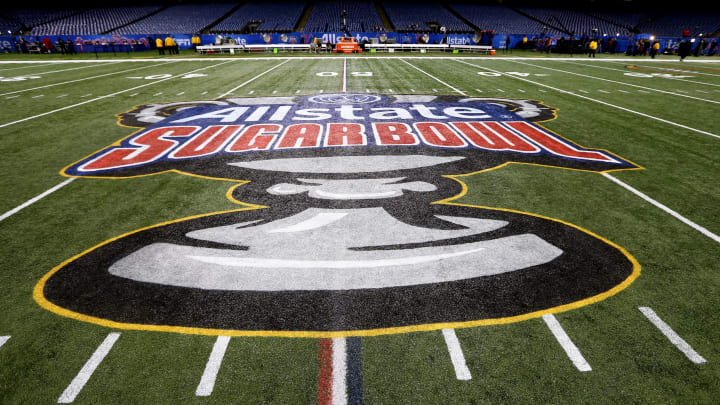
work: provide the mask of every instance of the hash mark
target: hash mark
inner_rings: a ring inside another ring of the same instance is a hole
[[[625,93],[625,94],[629,94],[630,93],[624,90],[618,89],[618,92]]]
[[[133,97],[137,95],[138,94],[140,93],[134,93],[128,96]]]
[[[251,92],[250,90],[248,94],[254,94],[254,90],[251,90]]]
[[[519,92],[524,93],[525,93],[525,91],[521,89],[518,89]]]
[[[504,93],[504,90],[500,89],[497,89],[497,91]]]
[[[568,356],[578,370],[584,372],[592,370],[590,365],[586,361],[577,347],[572,341],[552,313],[541,316],[556,339]]]
[[[476,89],[475,89],[477,92],[482,93],[483,91],[484,90]]]
[[[40,95],[34,96],[32,97],[33,99],[41,97],[44,97],[44,94],[42,94]]]
[[[56,97],[57,98],[62,98],[67,96],[67,94],[63,94]]]
[[[0,347],[2,347],[11,337],[12,336],[0,336]]]
[[[83,98],[91,96],[93,94],[89,93],[91,94],[87,94],[80,97]]]
[[[57,402],[60,403],[72,403],[88,381],[96,369],[109,352],[121,334],[113,331],[105,339],[92,355],[69,385],[61,395]]]
[[[15,98],[21,96],[19,95],[13,95],[15,96],[6,97],[6,99],[10,99]]]
[[[277,92],[277,90],[273,90],[272,94],[276,94]]]
[[[463,352],[458,339],[455,333],[454,329],[441,329],[447,346],[455,372],[457,380],[467,381],[472,378],[469,368],[467,367]]]
[[[219,370],[228,345],[230,340],[230,336],[218,336],[212,350],[210,355],[200,382],[196,390],[196,396],[208,396],[212,393]]]
[[[584,90],[578,90],[583,93],[589,94],[589,92]]]
[[[183,95],[185,92],[179,92],[181,93],[177,93],[177,96]]]
[[[433,91],[437,93],[439,91],[436,89],[432,89]]]
[[[645,94],[649,94],[649,92],[644,90],[639,90],[637,91]]]
[[[208,91],[205,91],[200,94],[203,95],[204,95],[208,93]]]
[[[299,94],[300,92],[300,90],[298,90],[297,89],[296,94]]]
[[[668,339],[675,346],[691,361],[696,364],[706,363],[708,361],[700,355],[665,322],[649,307],[639,307],[638,309],[645,315],[647,319],[657,327]]]
[[[599,88],[598,92],[605,93],[605,94],[609,94],[610,93],[604,90],[600,89]]]
[[[162,94],[162,92],[159,92],[153,95],[154,96],[158,96]]]

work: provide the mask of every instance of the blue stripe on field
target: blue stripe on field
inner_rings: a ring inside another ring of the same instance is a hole
[[[350,337],[346,339],[347,359],[347,378],[348,400],[348,405],[362,405],[364,402],[363,396],[362,375],[362,370],[361,351],[362,345],[360,337]]]

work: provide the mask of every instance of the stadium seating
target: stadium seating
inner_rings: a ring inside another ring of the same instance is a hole
[[[245,4],[212,28],[211,32],[223,33],[232,32],[240,32],[250,21],[263,21],[255,30],[261,32],[283,32],[292,31],[295,27],[305,7],[305,3],[298,1],[283,1],[279,2],[258,2]]]
[[[720,16],[718,13],[706,12],[685,13],[681,12],[675,12],[670,14],[666,14],[652,21],[640,24],[638,28],[643,32],[659,36],[680,36],[683,30],[689,30],[692,36],[702,33],[708,35],[720,29]]]
[[[354,32],[372,32],[381,31],[384,26],[375,6],[373,2],[367,1],[319,1],[314,3],[313,8],[308,20],[305,25],[303,31],[308,32],[338,32],[342,31],[342,19],[341,14],[344,9],[347,13],[347,30]]]
[[[234,7],[235,3],[199,3],[195,4],[182,4],[172,6],[137,22],[110,32],[113,34],[128,35],[135,34],[161,34],[166,33],[189,34],[198,32],[220,18]]]
[[[97,8],[57,20],[52,22],[39,25],[32,29],[31,34],[36,35],[66,35],[70,34],[79,35],[87,35],[100,34],[143,17],[159,9],[161,6],[149,6],[147,7],[123,7]]]
[[[450,7],[473,24],[485,31],[490,30],[500,33],[509,34],[530,34],[542,32],[544,24],[528,18],[507,7],[491,5],[477,5],[464,3],[466,4],[454,4]]]
[[[547,33],[551,35],[564,35],[566,30],[576,36],[586,35],[618,33],[618,26],[578,11],[553,9],[530,7],[518,7],[518,10],[539,20],[549,26]]]
[[[428,32],[433,30],[429,23],[435,23],[445,27],[448,32],[470,32],[474,29],[457,18],[441,5],[437,3],[418,3],[396,2],[383,3],[386,12],[396,30],[402,32]]]

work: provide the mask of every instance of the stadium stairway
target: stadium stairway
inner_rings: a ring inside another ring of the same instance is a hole
[[[169,6],[170,5],[166,5],[148,14],[119,26],[114,27],[109,30],[104,31],[99,34],[103,35],[108,34],[113,31],[124,27],[135,23],[156,14],[168,8]]]
[[[461,21],[468,25],[469,27],[473,28],[474,31],[482,31],[482,29],[464,17],[453,9],[447,4],[442,5],[452,14]]]
[[[298,32],[302,32],[311,14],[314,4],[315,3],[309,2],[308,2],[300,17],[297,24],[294,29],[294,31]]]
[[[204,34],[208,34],[212,28],[233,14],[234,12],[245,4],[245,2],[242,2],[237,4],[233,7],[226,13],[200,30],[200,33]]]
[[[386,31],[390,32],[394,32],[396,30],[395,29],[386,13],[384,8],[382,4],[379,2],[375,2],[375,5],[378,13],[384,26],[385,30]]]
[[[514,7],[510,7],[511,9],[519,14],[524,16],[530,19],[538,22],[548,27],[564,33],[570,35],[570,34],[567,29],[563,28],[565,27],[560,27],[555,24],[552,24],[548,21],[543,20],[536,17],[532,15],[526,13]]]

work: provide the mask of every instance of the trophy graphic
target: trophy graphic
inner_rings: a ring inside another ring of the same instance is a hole
[[[385,96],[370,94],[328,94],[305,97],[275,97],[142,106],[122,116],[124,123],[143,128],[132,136],[64,169],[65,175],[89,177],[127,177],[173,170],[206,177],[250,181],[230,189],[231,199],[257,205],[253,207],[177,220],[114,238],[53,269],[38,285],[41,304],[51,310],[88,321],[129,328],[246,335],[327,336],[334,333],[363,335],[509,322],[586,304],[618,292],[638,275],[639,265],[628,253],[610,241],[574,225],[546,217],[499,208],[468,206],[451,201],[464,192],[464,184],[455,175],[474,173],[517,162],[595,171],[632,169],[638,166],[607,152],[583,148],[533,123],[554,117],[554,109],[530,100],[479,99],[445,96]]]

